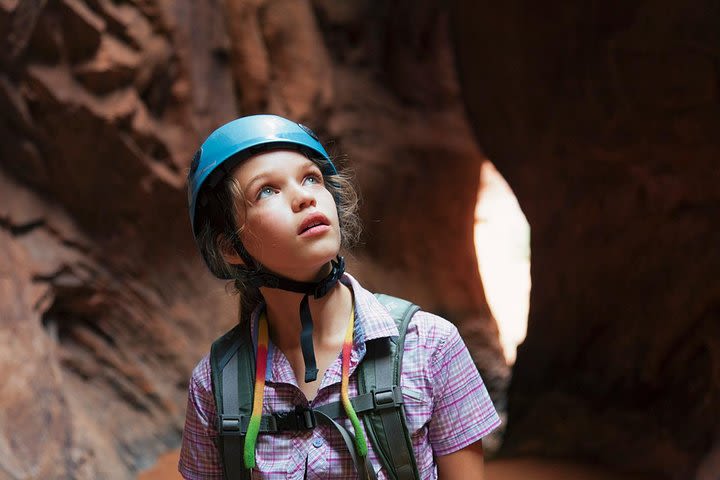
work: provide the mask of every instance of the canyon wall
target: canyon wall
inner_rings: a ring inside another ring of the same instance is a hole
[[[720,290],[716,272],[720,269],[720,166],[720,114],[717,39],[720,28],[720,11],[716,2],[578,2],[571,4],[512,1],[490,6],[476,2],[455,1],[452,7],[451,24],[463,94],[479,143],[513,189],[531,227],[532,287],[527,339],[519,349],[509,394],[509,423],[503,451],[508,455],[528,453],[579,458],[637,470],[653,471],[677,478],[717,478],[720,467]]]

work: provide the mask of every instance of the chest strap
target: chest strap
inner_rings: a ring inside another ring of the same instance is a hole
[[[333,419],[343,417],[344,411],[341,402],[334,402],[327,405],[313,409],[299,407],[292,411],[275,413],[271,415],[262,415],[260,424],[259,433],[272,433],[294,431],[302,431],[314,429],[319,423],[332,427],[339,432],[351,457],[355,469],[361,480],[377,480],[376,474],[368,456],[358,457],[353,439],[348,430]],[[241,442],[246,433],[251,415],[220,415],[219,420],[219,431],[225,443],[235,441]],[[367,394],[357,404],[366,404],[369,397],[371,402],[373,395]],[[367,406],[366,412],[374,409]],[[398,395],[402,396],[398,388]],[[388,408],[386,405],[380,408]],[[335,417],[331,416],[334,411]],[[390,406],[394,405],[390,401]]]
[[[345,418],[345,411],[341,402],[338,401],[316,407],[312,409],[298,406],[295,410],[274,413],[269,415],[262,415],[260,423],[259,433],[293,432],[313,429],[318,423],[318,413],[331,419]],[[369,412],[376,412],[390,408],[398,408],[403,402],[401,386],[394,386],[384,391],[373,391],[353,397],[350,400],[356,413],[360,415]],[[251,415],[236,415],[220,414],[218,418],[218,430],[222,436],[241,436],[246,434]]]

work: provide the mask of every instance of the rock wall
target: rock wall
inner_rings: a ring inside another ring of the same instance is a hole
[[[509,424],[504,449],[507,454],[529,453],[573,457],[682,478],[717,478],[720,453],[720,293],[717,271],[720,267],[720,200],[718,72],[717,42],[720,14],[717,3],[698,0],[687,2],[577,2],[570,4],[513,1],[491,6],[476,2],[453,2],[451,23],[463,91],[478,141],[514,190],[532,228],[532,290],[527,339],[519,350],[509,394]]]
[[[391,6],[382,2],[280,1],[228,2],[73,0],[1,0],[0,5],[0,226],[2,253],[0,265],[0,366],[9,377],[0,387],[0,478],[131,478],[163,451],[179,444],[189,372],[215,337],[233,324],[236,309],[223,284],[209,277],[195,251],[186,216],[184,174],[198,142],[219,124],[241,114],[270,111],[291,116],[312,126],[336,151],[350,157],[364,200],[365,243],[351,258],[351,269],[371,288],[405,296],[448,317],[459,325],[494,394],[501,395],[508,374],[475,263],[471,224],[483,157],[465,120],[448,39],[446,14],[431,2],[400,2]]]
[[[204,274],[187,233],[184,199],[184,170],[198,137],[190,122],[188,80],[174,47],[170,29],[157,5],[146,2],[130,4],[71,0],[54,2],[1,2],[0,29],[4,43],[0,81],[0,159],[0,232],[2,236],[2,286],[0,296],[3,346],[0,361],[10,380],[0,386],[0,478],[132,478],[132,471],[151,463],[159,452],[177,443],[184,411],[184,386],[188,372],[218,329],[229,324],[225,314],[234,310],[222,302],[222,287],[202,293],[194,282]]]

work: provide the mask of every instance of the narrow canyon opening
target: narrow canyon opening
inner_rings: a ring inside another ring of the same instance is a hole
[[[497,322],[502,345],[508,365],[514,364],[516,356],[516,349],[526,336],[531,282],[530,277],[530,228],[517,200],[509,185],[490,161],[485,161],[482,167],[475,213],[474,238],[479,270],[487,301]]]

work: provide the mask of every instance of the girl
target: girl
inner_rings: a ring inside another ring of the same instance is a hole
[[[482,479],[483,455],[481,439],[501,423],[482,381],[456,328],[444,319],[420,310],[411,317],[403,346],[399,398],[391,399],[402,406],[414,456],[414,467],[400,472],[385,467],[374,443],[366,440],[369,432],[358,419],[358,383],[356,371],[373,343],[400,335],[394,319],[376,297],[345,272],[340,247],[348,247],[358,236],[357,198],[347,178],[339,174],[317,137],[308,128],[273,114],[239,118],[213,131],[196,154],[189,175],[189,208],[193,232],[208,267],[218,278],[233,279],[240,294],[241,319],[234,333],[252,339],[248,346],[255,372],[254,392],[239,392],[253,400],[250,421],[218,413],[215,394],[221,388],[218,371],[212,371],[210,355],[202,359],[192,373],[179,469],[185,479],[222,479],[239,464],[243,476],[268,479],[365,478]],[[335,402],[341,402],[343,418],[316,423]],[[269,421],[283,422],[290,417],[298,428],[265,433]],[[384,433],[391,442],[407,437]],[[242,429],[244,435],[231,435]]]

